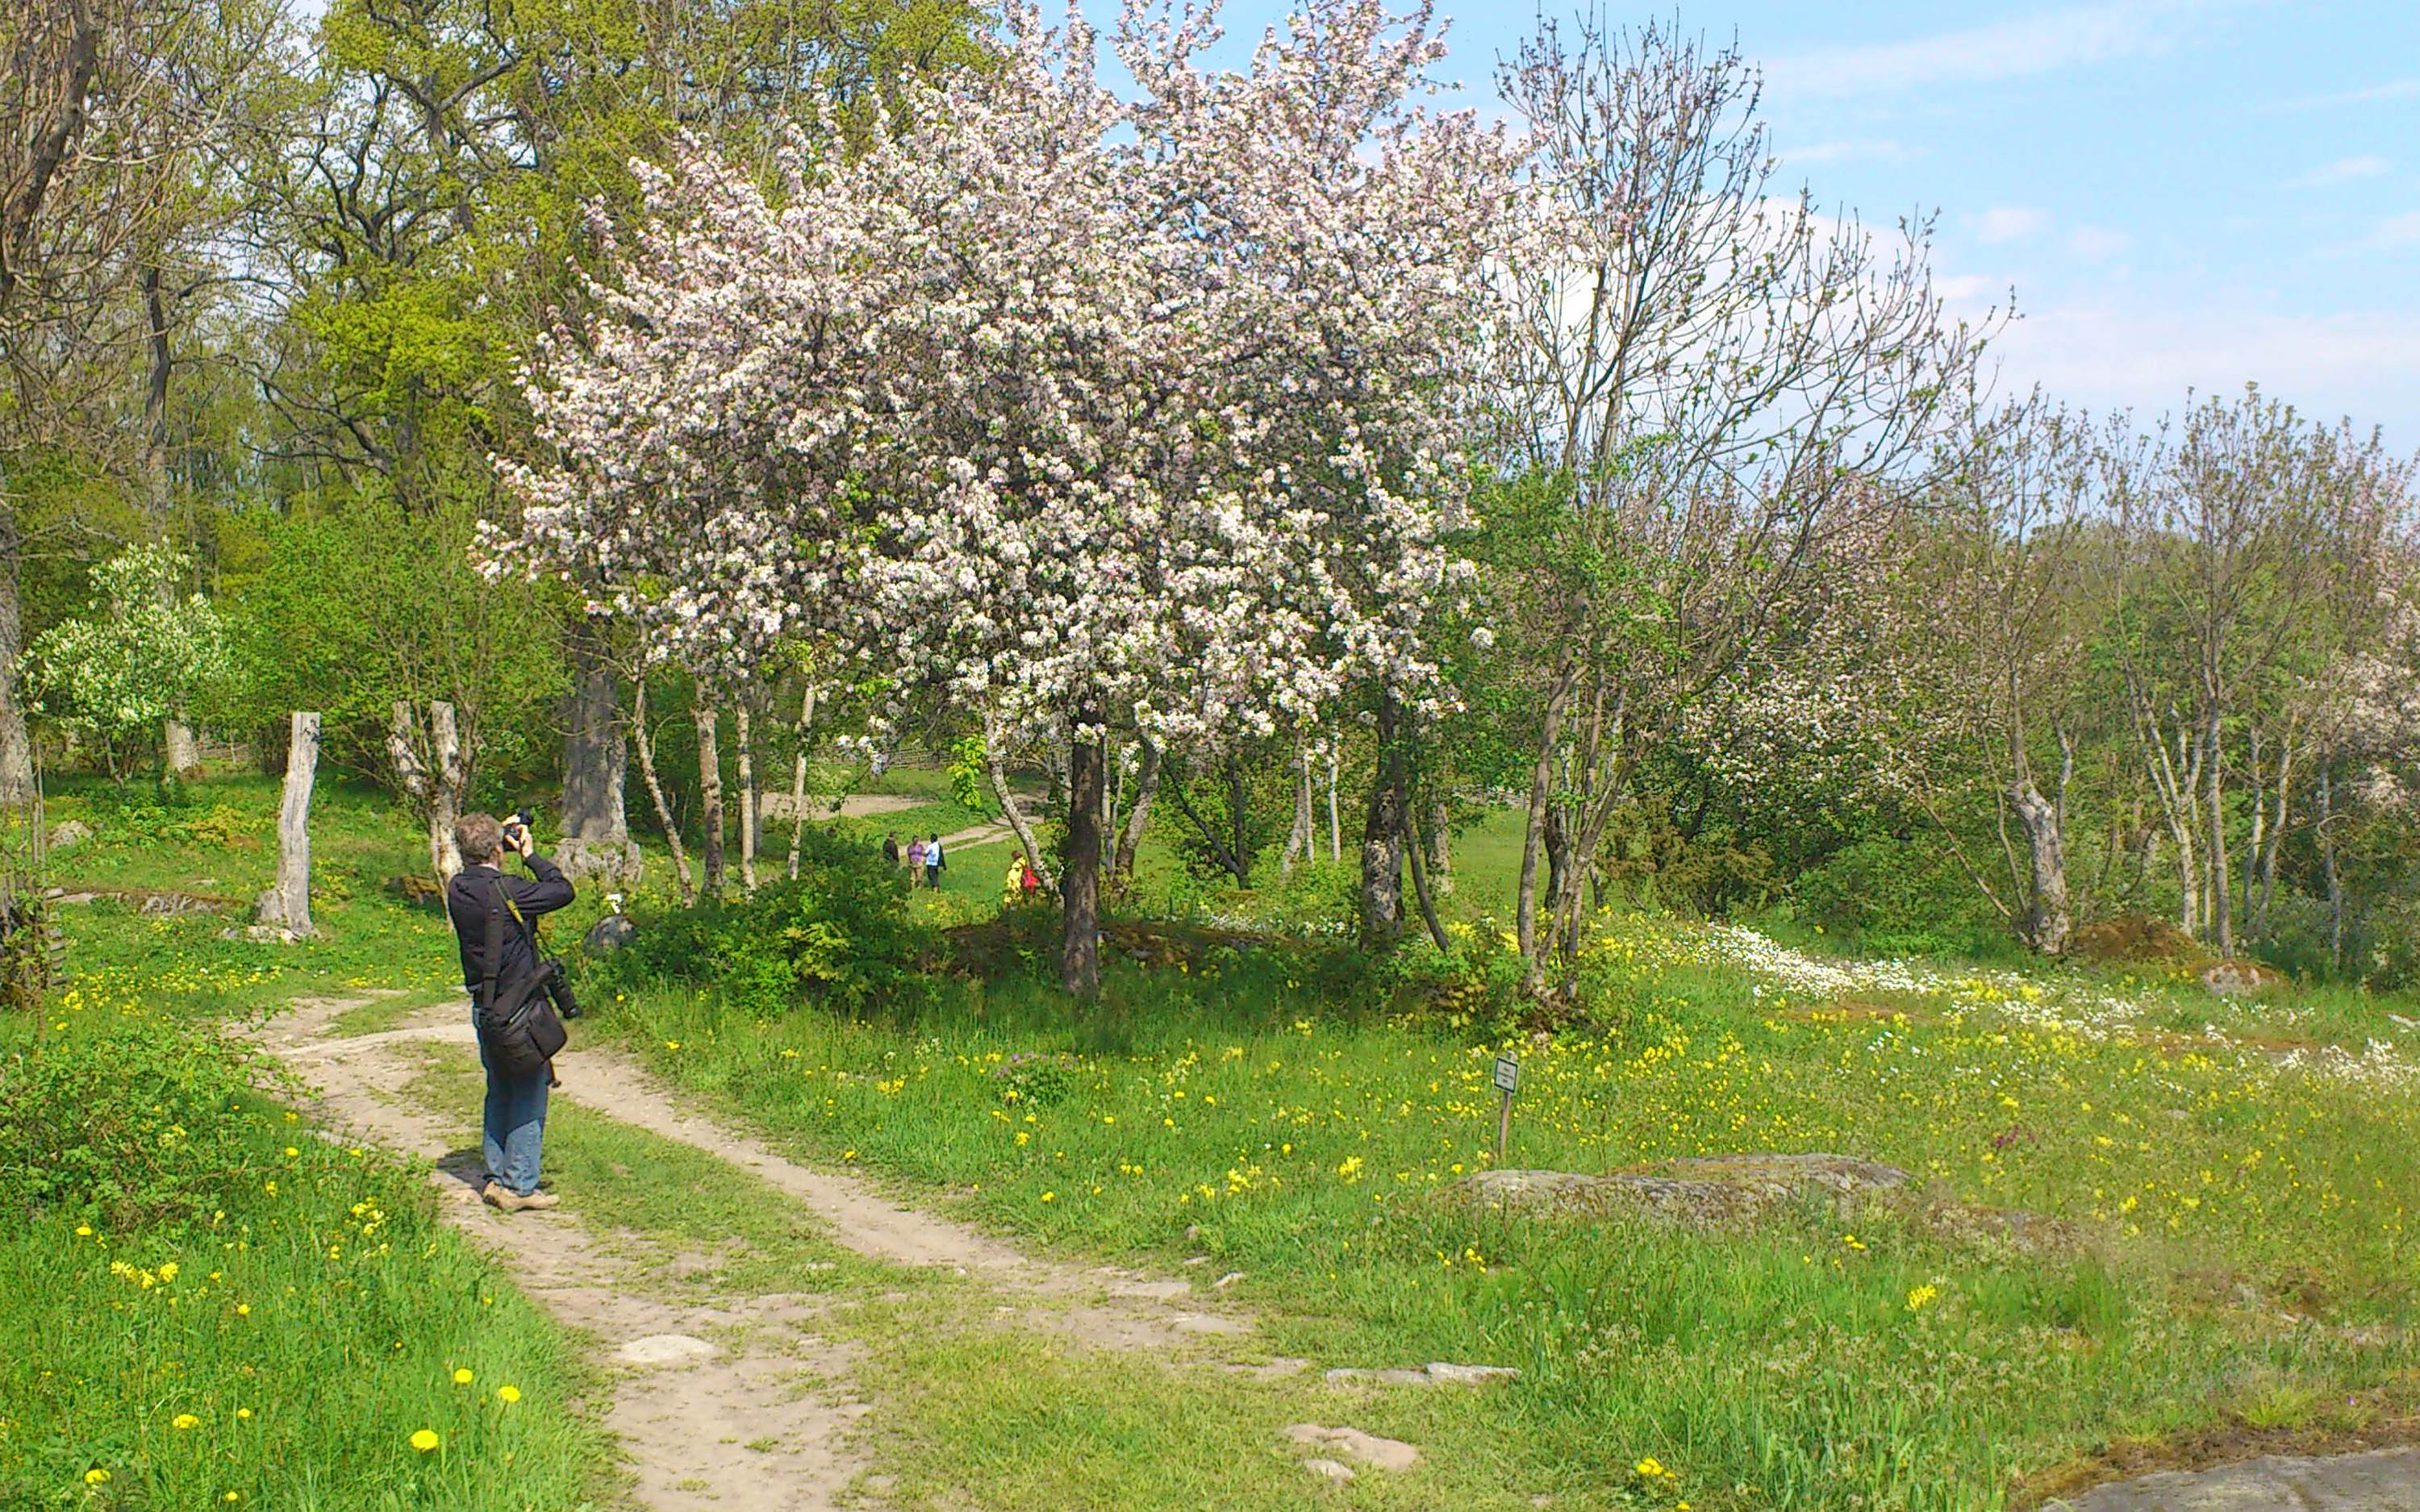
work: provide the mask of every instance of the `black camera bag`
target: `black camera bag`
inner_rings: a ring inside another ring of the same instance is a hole
[[[482,956],[482,987],[474,1025],[490,1064],[509,1077],[529,1077],[548,1069],[553,1057],[567,1044],[567,1033],[545,990],[547,976],[526,921],[505,893],[500,876],[489,893]],[[509,913],[530,945],[531,966],[507,980],[501,980],[505,914]]]

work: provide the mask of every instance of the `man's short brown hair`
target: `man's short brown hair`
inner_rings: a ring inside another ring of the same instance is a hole
[[[500,858],[502,848],[502,825],[496,818],[485,813],[471,813],[460,818],[454,826],[456,843],[465,862],[474,864],[488,863]]]

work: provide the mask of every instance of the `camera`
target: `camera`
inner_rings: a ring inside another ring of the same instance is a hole
[[[558,1018],[567,1021],[579,1018],[582,1012],[568,983],[565,966],[560,959],[548,958],[540,962],[538,968],[540,985],[554,1008]]]
[[[526,807],[505,816],[501,825],[502,835],[506,844],[518,847],[520,836],[528,833],[534,822],[534,812]]]

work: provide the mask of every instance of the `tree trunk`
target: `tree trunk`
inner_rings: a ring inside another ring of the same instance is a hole
[[[1074,745],[1069,764],[1069,803],[1065,852],[1065,872],[1062,885],[1063,915],[1062,981],[1066,991],[1085,1000],[1098,995],[1099,887],[1102,856],[1101,795],[1105,783],[1106,743],[1097,738]],[[1078,724],[1097,724],[1097,719],[1084,718]]]
[[[2199,939],[2205,931],[2200,903],[2201,865],[2191,828],[2180,816],[2171,815],[2169,819],[2170,836],[2177,848],[2177,868],[2180,890],[2180,927],[2189,935]]]
[[[2209,814],[2210,894],[2207,902],[2216,937],[2215,946],[2221,957],[2231,957],[2236,953],[2230,892],[2229,861],[2226,835],[2224,787],[2220,720],[2214,708],[2207,722],[2205,753]]]
[[[2332,971],[2341,974],[2343,956],[2344,892],[2334,839],[2331,773],[2323,764],[2319,777],[2318,796],[2319,810],[2317,832],[2326,883],[2330,922],[2329,934]]]
[[[37,790],[31,748],[20,695],[20,666],[22,647],[22,616],[20,580],[22,545],[13,507],[6,498],[7,477],[0,473],[0,803],[21,803],[29,800]]]
[[[425,817],[432,869],[442,885],[462,869],[455,830],[468,781],[468,761],[459,737],[456,708],[450,702],[431,701],[425,748],[410,702],[397,700],[392,707],[388,747],[400,786]]]
[[[1438,896],[1451,896],[1455,889],[1450,829],[1450,805],[1441,797],[1431,805],[1426,841],[1429,847],[1428,872],[1432,887]]]
[[[996,799],[1002,808],[1003,815],[1019,842],[1029,868],[1045,889],[1056,891],[1059,884],[1045,865],[1038,839],[1016,796],[1008,785],[999,753],[1000,745],[993,733],[987,731],[985,744],[987,775]]]
[[[692,905],[697,898],[694,881],[682,836],[665,796],[655,764],[653,742],[646,724],[647,693],[644,673],[636,682],[633,713],[634,738],[643,778],[672,855],[683,906]]]
[[[2264,737],[2257,723],[2247,733],[2246,789],[2252,795],[2252,825],[2244,856],[2242,882],[2242,927],[2247,945],[2258,939],[2254,921],[2257,877],[2267,832],[2267,790],[2262,765]]]
[[[309,912],[310,843],[307,822],[320,740],[321,715],[315,712],[296,712],[291,716],[289,748],[284,780],[278,828],[279,860],[275,884],[262,893],[256,906],[257,922],[306,937],[314,933]]]
[[[1132,882],[1140,847],[1161,780],[1163,753],[1156,743],[1144,742],[1136,790],[1123,828],[1118,837],[1113,862],[1113,879],[1121,887]]]
[[[2276,772],[2276,808],[2270,823],[2265,846],[2260,854],[2260,879],[2257,907],[2250,924],[2250,934],[2256,943],[2268,940],[2271,904],[2275,889],[2279,855],[2288,833],[2290,811],[2289,804],[2295,748],[2290,737],[2282,744]]]
[[[1314,847],[1312,793],[1307,744],[1298,752],[1298,780],[1295,785],[1294,815],[1287,843],[1280,860],[1280,875],[1290,875],[1294,867]]]
[[[737,776],[740,791],[740,865],[743,890],[752,893],[755,888],[759,819],[754,772],[753,733],[749,697],[744,694],[735,704],[736,736],[737,743]]]
[[[570,687],[565,702],[560,838],[553,858],[570,877],[603,876],[623,884],[635,884],[641,876],[641,853],[629,835],[625,793],[628,766],[628,740],[619,714],[617,678],[596,626],[582,624],[569,634]]]
[[[1240,759],[1231,757],[1228,761],[1228,836],[1226,845],[1230,860],[1230,869],[1238,888],[1249,888],[1252,860],[1249,824],[1249,772]]]
[[[168,400],[173,366],[173,353],[162,271],[156,262],[147,262],[139,277],[147,322],[147,372],[144,401],[145,440],[143,458],[146,501],[155,533],[164,541],[170,536],[173,507]],[[184,779],[200,774],[200,755],[194,733],[178,710],[163,722],[163,768],[169,777]],[[164,596],[174,599],[174,584],[163,586]]]
[[[566,699],[560,830],[562,839],[619,843],[629,839],[624,791],[627,773],[627,747],[619,717],[617,683],[613,666],[592,635],[577,630],[570,638],[570,689]]]
[[[1450,937],[1442,926],[1435,909],[1432,887],[1424,854],[1425,844],[1413,817],[1415,811],[1405,795],[1400,795],[1398,800],[1412,829],[1405,847],[1417,900],[1422,919],[1433,942],[1439,951],[1450,955],[1452,948]]]
[[[793,823],[787,867],[787,876],[795,881],[799,874],[803,829],[806,809],[806,792],[818,686],[810,680],[803,693],[797,737],[798,743],[791,794]]]
[[[2062,956],[2068,948],[2072,924],[2063,831],[2056,807],[2022,776],[2012,783],[2009,797],[2024,838],[2030,863],[2030,903],[2025,924],[2028,945],[2042,955]]]
[[[1405,826],[1400,740],[1401,708],[1390,693],[1381,695],[1377,714],[1376,768],[1366,812],[1361,849],[1359,942],[1365,951],[1382,951],[1392,947],[1403,930],[1403,837]]]
[[[1327,759],[1327,814],[1329,822],[1331,844],[1331,861],[1341,862],[1342,856],[1340,807],[1338,795],[1340,755],[1331,749]]]
[[[1559,676],[1543,712],[1537,754],[1533,766],[1516,892],[1516,944],[1526,963],[1524,989],[1534,996],[1544,989],[1547,947],[1538,929],[1539,870],[1552,803],[1556,759],[1561,737],[1561,722],[1573,682],[1568,668]]]
[[[701,795],[703,881],[705,896],[713,901],[722,897],[724,875],[724,803],[719,754],[719,709],[710,697],[702,679],[694,687],[692,716],[695,729]]]

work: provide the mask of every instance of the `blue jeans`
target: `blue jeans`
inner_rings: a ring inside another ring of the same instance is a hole
[[[483,1150],[489,1176],[517,1196],[527,1196],[538,1189],[542,1137],[551,1074],[545,1067],[527,1078],[510,1077],[490,1065],[485,1042],[480,1043],[480,1060],[488,1077],[483,1123]]]

